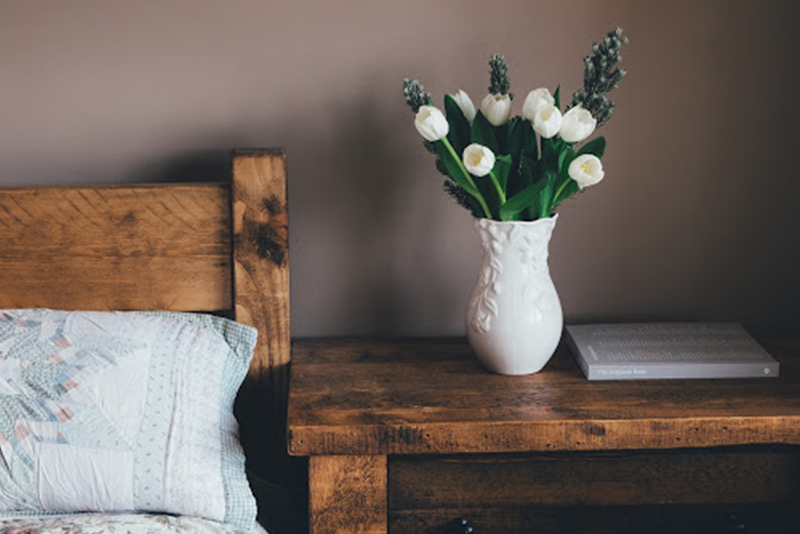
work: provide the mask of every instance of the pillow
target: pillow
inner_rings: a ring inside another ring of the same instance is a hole
[[[257,336],[256,329],[219,317],[173,312],[69,312],[46,310],[0,310],[0,514],[6,517],[53,512],[151,511],[201,517],[227,523],[243,532],[251,530],[257,511],[245,474],[243,454],[232,409],[235,396],[247,372]]]

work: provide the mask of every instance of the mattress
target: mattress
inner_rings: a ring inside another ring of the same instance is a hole
[[[236,530],[229,525],[195,517],[158,514],[115,514],[87,513],[58,516],[36,516],[17,519],[0,519],[0,534],[109,534],[113,533],[140,534],[171,534],[175,533],[208,534],[237,534]],[[267,534],[257,522],[249,534]]]

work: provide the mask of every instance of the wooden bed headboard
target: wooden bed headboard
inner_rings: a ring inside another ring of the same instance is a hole
[[[287,195],[284,152],[277,150],[245,150],[232,153],[232,178],[221,177],[221,183],[175,183],[90,187],[43,187],[0,189],[0,308],[35,308],[95,310],[163,310],[225,313],[259,329],[259,338],[250,372],[236,404],[246,449],[258,449],[258,454],[248,454],[248,467],[257,471],[275,471],[267,459],[285,452],[286,393],[290,355]]]

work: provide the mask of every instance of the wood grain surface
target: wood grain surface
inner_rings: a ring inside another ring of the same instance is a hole
[[[386,491],[387,485],[387,458],[383,456],[315,456],[309,460],[309,490],[310,534],[386,534],[388,524]]]
[[[797,534],[796,504],[783,503],[757,504],[604,506],[582,505],[565,507],[544,505],[485,507],[479,509],[447,508],[390,512],[389,534],[462,534],[451,526],[454,518],[466,517],[476,533],[497,534],[729,534],[737,533],[760,534]]]
[[[800,497],[800,448],[780,446],[722,448],[651,451],[545,453],[496,455],[432,456],[392,456],[389,465],[389,506],[392,511],[449,508],[479,509],[486,507],[516,507],[532,505],[591,506],[685,504],[747,503],[789,501]]]
[[[159,184],[150,186],[0,189],[0,307],[45,307],[57,309],[216,311],[231,308],[231,256],[229,186],[220,184]]]
[[[232,163],[232,224],[234,269],[235,315],[237,321],[257,327],[259,336],[248,378],[239,393],[236,412],[242,427],[243,438],[247,445],[249,467],[287,485],[290,476],[286,443],[286,403],[291,346],[289,316],[289,266],[287,192],[285,154],[279,150],[234,151]]]
[[[746,532],[794,534],[797,530],[796,510],[800,500],[800,448],[795,446],[749,446],[702,449],[643,451],[532,453],[528,454],[437,456],[391,456],[389,464],[389,532],[393,534],[456,534],[452,524],[456,518],[467,518],[476,532],[495,532],[507,534],[588,533],[701,533]]]
[[[285,154],[279,151],[236,151],[233,156],[232,210],[233,216],[235,311],[237,321],[257,327],[260,335],[250,372],[266,374],[271,386],[284,388],[279,392],[284,397],[288,363],[291,357],[289,315],[289,265],[287,195],[285,168]]]
[[[781,378],[741,380],[676,380],[609,382],[588,382],[566,349],[561,348],[540,374],[513,377],[492,374],[482,368],[464,340],[407,340],[401,341],[319,340],[295,344],[289,410],[290,452],[296,455],[333,454],[418,454],[635,449],[662,449],[767,443],[800,444],[800,343],[793,341],[768,343],[767,348],[781,363]]]

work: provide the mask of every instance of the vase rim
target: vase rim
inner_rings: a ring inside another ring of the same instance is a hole
[[[509,225],[532,226],[537,224],[546,223],[544,222],[555,224],[557,221],[559,214],[556,214],[551,217],[540,218],[532,221],[500,221],[483,217],[474,219],[476,224],[481,224],[485,221],[486,224]]]

